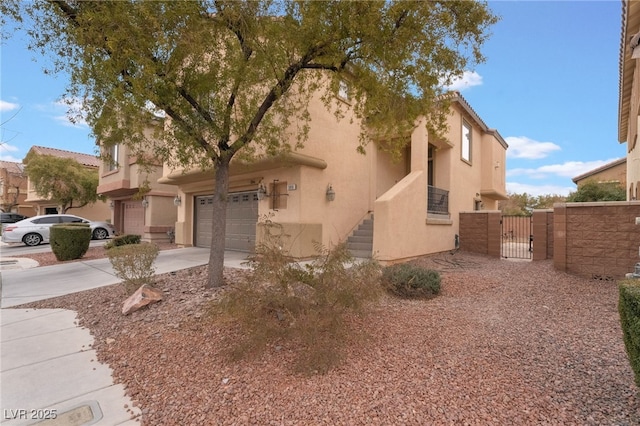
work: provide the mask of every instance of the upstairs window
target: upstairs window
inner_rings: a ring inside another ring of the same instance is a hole
[[[105,170],[109,171],[113,171],[118,169],[118,165],[119,145],[115,144],[106,148]]]
[[[462,160],[466,162],[471,163],[472,157],[471,159],[472,145],[472,130],[470,125],[465,121],[463,121],[462,128],[462,137],[461,152],[461,156]]]

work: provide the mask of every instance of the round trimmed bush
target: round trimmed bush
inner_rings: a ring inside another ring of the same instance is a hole
[[[408,264],[398,264],[384,268],[382,277],[382,281],[386,290],[392,294],[400,297],[409,298],[431,298],[439,294],[440,290],[441,277],[438,271],[421,268],[417,266]]]
[[[105,249],[109,249],[126,245],[135,244],[140,244],[141,240],[141,235],[133,234],[124,234],[113,238],[108,242],[104,246]]]
[[[50,226],[50,245],[52,250],[58,261],[72,260],[81,258],[88,250],[91,239],[91,230],[88,224],[73,223],[71,224],[63,224]]]

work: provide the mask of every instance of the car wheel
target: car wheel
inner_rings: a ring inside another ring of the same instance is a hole
[[[101,240],[104,239],[108,237],[108,233],[105,229],[101,228],[96,228],[93,233],[93,238],[97,240]]]
[[[23,237],[23,242],[28,246],[35,246],[39,245],[42,241],[42,237],[39,234],[35,233],[29,233]]]

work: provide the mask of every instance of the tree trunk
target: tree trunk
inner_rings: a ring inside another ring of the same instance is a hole
[[[226,224],[227,198],[229,187],[229,161],[221,160],[215,165],[215,191],[213,199],[213,203],[212,238],[210,248],[210,254],[208,268],[208,272],[209,278],[206,287],[210,288],[223,286],[224,282],[223,276],[224,264],[225,238]]]

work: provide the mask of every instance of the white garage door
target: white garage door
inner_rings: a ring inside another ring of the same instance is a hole
[[[229,250],[251,252],[255,249],[256,230],[256,226],[258,219],[258,200],[256,191],[250,192],[231,193],[228,198],[227,211],[225,243],[225,248]],[[211,243],[211,229],[213,217],[212,208],[213,196],[200,196],[196,198],[195,221],[196,225],[195,236],[195,245],[201,247],[210,247]]]
[[[143,235],[144,231],[144,209],[141,201],[126,201],[122,203],[123,213],[123,234],[130,234]]]

